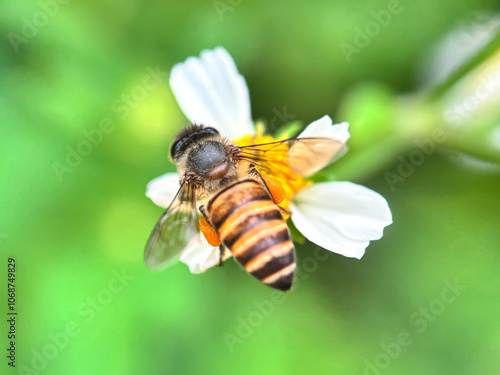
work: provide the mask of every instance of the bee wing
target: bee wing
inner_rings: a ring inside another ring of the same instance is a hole
[[[304,176],[307,176],[316,172],[328,164],[344,145],[344,143],[330,138],[318,138],[293,138],[275,142],[238,147],[237,150],[237,156],[240,160],[245,161],[271,174],[278,174],[285,178],[291,178],[291,172]]]
[[[196,193],[195,188],[192,184],[183,182],[172,202],[157,222],[146,244],[144,257],[146,265],[150,268],[154,269],[161,268],[166,268],[179,260],[181,252],[194,237],[198,235],[199,231],[198,222],[198,216],[196,206]]]

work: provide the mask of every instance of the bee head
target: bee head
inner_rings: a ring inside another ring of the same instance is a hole
[[[184,129],[177,135],[172,144],[170,150],[170,155],[171,159],[175,162],[185,154],[189,147],[201,140],[221,135],[216,129],[210,127],[206,127],[202,125],[194,125],[194,124]]]
[[[224,177],[227,173],[230,167],[228,157],[227,146],[222,142],[214,140],[208,140],[206,141],[202,141],[192,147],[187,156],[187,160],[188,169],[190,170],[199,176],[211,180],[218,180]]]
[[[229,156],[230,152],[226,141],[222,138],[217,130],[211,127],[207,127],[200,125],[192,125],[184,130],[177,136],[172,145],[170,151],[170,155],[173,161],[183,170],[191,172],[202,180],[206,180],[215,182],[219,181],[225,177],[234,169],[231,165]]]

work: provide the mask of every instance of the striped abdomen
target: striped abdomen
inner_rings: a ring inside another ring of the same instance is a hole
[[[211,220],[224,245],[228,248],[239,263],[252,275],[271,287],[282,290],[290,290],[296,265],[293,242],[290,237],[286,223],[276,205],[263,186],[253,179],[247,179],[238,182],[226,188],[213,197],[207,204],[207,210]]]

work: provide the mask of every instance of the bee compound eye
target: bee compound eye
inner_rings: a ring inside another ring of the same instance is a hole
[[[188,128],[185,134],[181,133],[179,137],[173,144],[171,147],[170,154],[171,158],[175,160],[175,158],[181,155],[189,146],[206,138],[221,135],[215,128],[209,127],[205,127],[195,126],[197,127]]]
[[[185,142],[185,140],[184,138],[180,138],[172,144],[170,152],[170,155],[172,159],[175,159],[176,155],[179,153]]]
[[[204,130],[207,134],[214,135],[220,135],[219,131],[212,127],[208,127],[204,128]]]

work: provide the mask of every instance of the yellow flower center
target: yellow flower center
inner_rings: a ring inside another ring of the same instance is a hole
[[[261,174],[272,178],[281,184],[286,193],[286,199],[279,205],[288,210],[290,201],[297,192],[307,186],[311,185],[312,182],[303,179],[303,177],[293,172],[289,165],[286,163],[272,164],[272,169],[276,171],[276,173],[271,174],[257,166],[256,167]],[[257,130],[255,135],[245,135],[232,141],[239,146],[246,146],[256,144],[264,144],[278,141],[278,140],[268,135],[264,135],[264,126],[258,123],[256,127]],[[283,153],[279,155],[285,155],[288,150],[287,144],[282,144],[273,148],[273,151],[283,149]],[[262,166],[266,167],[266,162],[259,162]],[[281,162],[286,161],[286,158],[278,160]],[[274,158],[277,153],[273,153]]]

